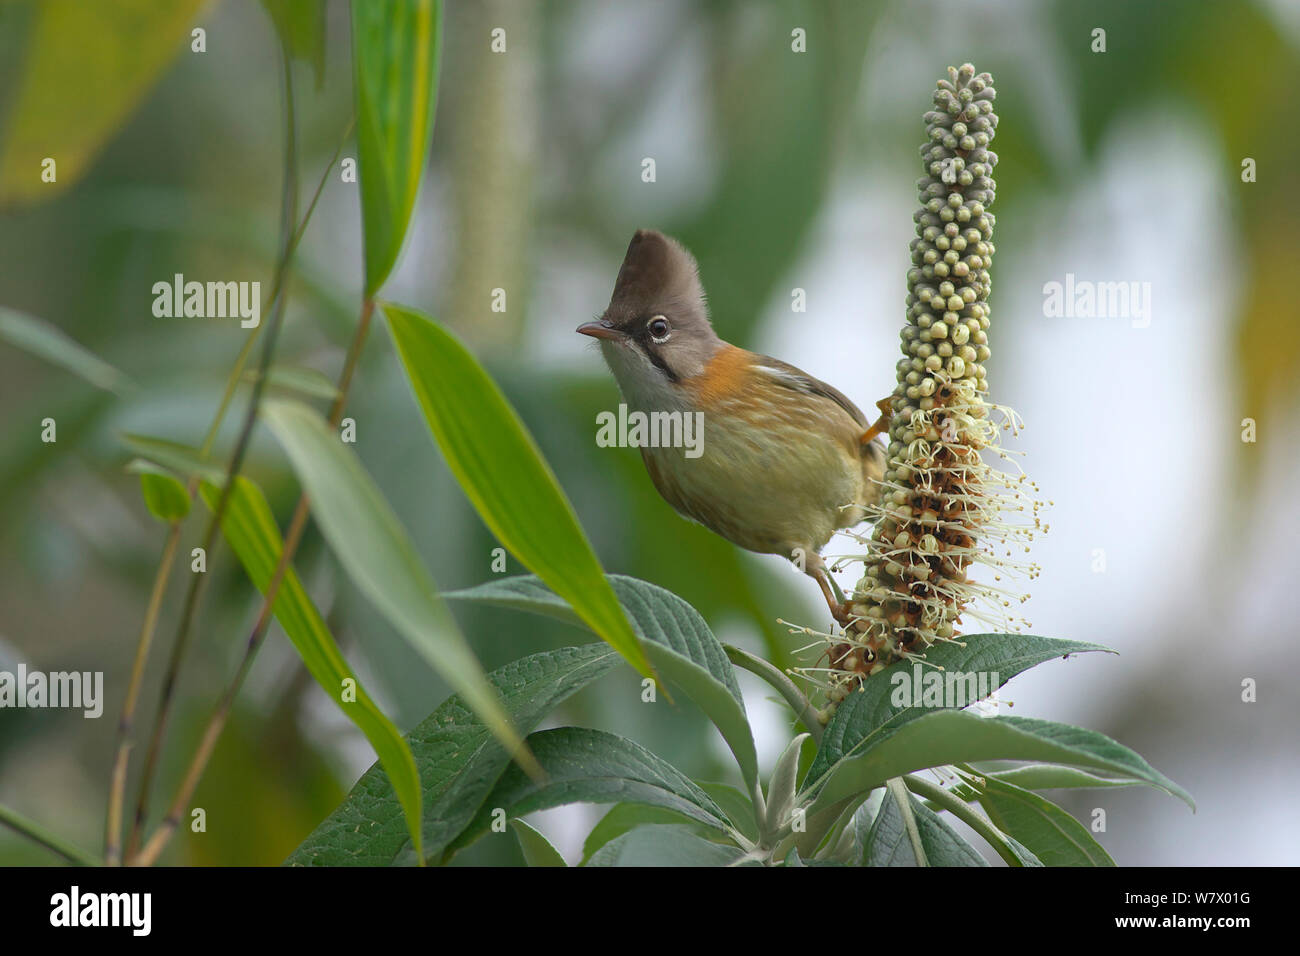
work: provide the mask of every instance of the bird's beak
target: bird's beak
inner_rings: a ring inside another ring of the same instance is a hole
[[[579,326],[575,332],[601,339],[616,341],[622,338],[621,333],[608,323],[599,321],[592,321]]]

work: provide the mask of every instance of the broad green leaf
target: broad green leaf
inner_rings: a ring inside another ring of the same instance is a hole
[[[614,805],[591,830],[584,842],[582,865],[587,865],[595,853],[612,840],[640,826],[659,825],[679,825],[697,833],[700,827],[683,814],[663,807],[634,803],[620,803]]]
[[[981,760],[1020,760],[1061,763],[1139,779],[1194,806],[1186,791],[1154,770],[1141,756],[1104,735],[1089,730],[1043,720],[1009,717],[983,718],[957,710],[938,710],[920,716],[890,731],[840,760],[805,792],[816,792],[815,806],[823,806],[880,785],[895,776],[930,767]]]
[[[365,297],[370,297],[381,287],[393,268],[405,236],[427,156],[433,123],[440,52],[442,5],[434,0],[353,0],[352,11],[353,86],[356,103],[358,164],[365,251]]]
[[[820,859],[816,858],[805,860],[801,857],[797,848],[792,848],[784,859],[783,866],[804,868],[815,867],[837,867],[849,865],[836,859]]]
[[[870,794],[858,793],[833,801],[815,802],[805,808],[802,832],[794,832],[785,840],[797,848],[801,858],[805,862],[824,855],[830,848],[830,838],[838,825],[845,821]],[[778,855],[784,857],[783,848],[779,848]]]
[[[430,862],[443,861],[447,845],[469,823],[509,762],[509,755],[459,696],[450,697],[406,736],[419,769],[424,795],[423,843]],[[296,865],[387,865],[416,862],[403,822],[401,808],[382,769],[377,764],[366,771],[345,800],[285,862]],[[487,675],[516,727],[527,733],[566,698],[623,663],[617,654],[603,642],[539,653],[512,662]]]
[[[1114,861],[1091,835],[1087,828],[1062,808],[1035,793],[990,776],[979,799],[993,825],[1005,833],[1013,836],[1047,866],[1115,866]]]
[[[724,810],[734,826],[749,840],[756,842],[759,838],[752,799],[731,784],[703,781],[696,781],[698,786],[702,789]]]
[[[272,365],[267,377],[267,386],[297,393],[306,397],[333,400],[338,396],[337,387],[333,381],[316,369],[300,367]],[[257,380],[257,371],[249,369],[242,377],[244,381],[251,383]]]
[[[613,806],[590,832],[584,844],[583,865],[587,863],[596,851],[616,837],[638,826],[653,824],[676,824],[689,827],[707,837],[705,829],[680,813],[659,807],[633,803],[624,803]],[[728,784],[700,781],[696,781],[697,786],[711,797],[726,814],[734,829],[752,842],[757,842],[758,835],[752,802],[740,790]]]
[[[642,675],[653,676],[650,664],[577,519],[576,514],[536,444],[491,377],[464,346],[440,326],[416,312],[385,303],[388,325],[409,381],[426,420],[450,468],[487,527],[507,549],[573,607],[592,630],[618,650]]]
[[[1043,865],[1033,852],[999,829],[976,810],[969,806],[969,800],[960,793],[958,788],[945,788],[927,779],[925,775],[910,774],[901,779],[908,790],[928,811],[939,813],[945,810],[964,822],[983,838],[1008,865],[1039,867]]]
[[[457,690],[506,746],[519,749],[516,757],[527,762],[531,760],[477,660],[438,593],[435,584],[393,511],[357,458],[314,410],[297,403],[275,401],[264,403],[263,414],[287,454],[310,499],[312,510],[331,548],[352,579],[406,640]]]
[[[712,867],[737,865],[745,858],[745,852],[739,847],[711,842],[699,836],[687,827],[655,825],[639,827],[612,840],[595,853],[587,865],[594,867]]]
[[[898,699],[902,679],[906,677],[915,692],[921,693],[926,673],[934,673],[947,680],[962,675],[983,676],[990,692],[1025,670],[1052,658],[1090,651],[1114,652],[1101,645],[1027,635],[983,634],[962,637],[962,643],[939,643],[926,650],[926,661],[943,669],[941,673],[930,666],[901,661],[866,680],[861,691],[849,695],[839,706],[824,731],[818,753],[806,777],[805,786],[820,779],[835,762],[852,752],[859,751],[876,739],[907,722],[932,712],[937,708]]]
[[[866,850],[863,865],[871,867],[928,865],[934,867],[956,866],[987,867],[989,863],[938,815],[905,790],[903,791],[921,847],[924,863],[919,861],[917,852],[911,840],[898,795],[891,789],[886,791],[880,811],[876,815],[866,842]]]
[[[188,47],[200,0],[116,0],[112,3],[88,3],[83,0],[42,0],[25,6],[30,12],[29,32],[24,47],[23,69],[8,104],[6,126],[0,134],[0,206],[52,198],[83,176],[95,154],[126,119],[175,56]],[[56,160],[57,181],[42,182],[42,162],[46,157]],[[23,11],[19,4],[5,2],[4,16],[12,18]]]
[[[987,777],[994,777],[1004,782],[1029,790],[1036,790],[1075,788],[1104,788],[1138,786],[1145,785],[1145,781],[1132,779],[1117,779],[1100,776],[1076,768],[1044,764],[1032,764],[1003,770],[985,768],[977,765],[973,769]]]
[[[526,862],[529,867],[567,867],[567,864],[561,855],[541,832],[521,820],[512,820],[511,824],[518,840]]]
[[[540,810],[573,803],[639,803],[674,810],[694,821],[727,834],[731,829],[725,813],[705,792],[668,763],[635,742],[613,734],[587,728],[563,727],[530,734],[526,741],[544,771],[544,779],[531,778],[514,765],[506,769],[472,821],[451,845],[453,850],[466,847],[491,830],[494,814],[501,809],[511,819]]]
[[[644,581],[620,575],[606,575],[655,669],[683,690],[717,726],[733,752],[748,785],[757,779],[757,756],[740,689],[731,664],[722,647],[697,611],[677,595]],[[445,598],[494,604],[540,613],[578,624],[583,623],[571,606],[534,575],[521,575],[446,594]]]
[[[51,323],[0,305],[0,337],[11,344],[79,376],[90,384],[105,390],[119,392],[130,383],[124,374],[76,342]]]
[[[182,520],[188,515],[192,502],[184,484],[168,471],[140,458],[128,464],[127,470],[139,474],[143,499],[149,512],[156,518],[165,523]]]
[[[860,866],[865,864],[866,856],[872,828],[883,804],[884,789],[872,790],[868,798],[858,806],[845,826],[831,856],[851,865]]]
[[[326,0],[261,0],[274,24],[284,47],[292,58],[302,60],[312,66],[318,90],[322,84],[324,75],[326,47]]]
[[[410,749],[395,726],[369,696],[342,655],[324,621],[290,565],[284,572],[274,606],[274,614],[320,688],[366,736],[385,770],[404,813],[408,832],[419,847],[422,799],[419,775]],[[222,531],[255,587],[265,595],[281,556],[284,546],[277,524],[260,487],[242,475],[236,479],[222,522]],[[205,482],[200,491],[209,509],[215,511],[221,491]]]
[[[926,867],[929,863],[910,796],[901,785],[901,781],[894,779],[886,784],[884,803],[874,822],[867,846],[866,865],[881,867]]]
[[[119,438],[126,447],[145,460],[162,466],[173,473],[186,477],[197,476],[210,483],[220,486],[225,484],[225,473],[222,467],[201,457],[198,449],[179,443],[131,433],[120,433]]]

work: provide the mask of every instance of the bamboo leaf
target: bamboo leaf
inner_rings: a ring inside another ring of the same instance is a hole
[[[407,230],[428,151],[435,109],[442,13],[442,4],[433,0],[354,0],[352,7],[354,90],[356,100],[358,165],[365,249],[365,296],[373,296],[391,273]]]
[[[406,640],[457,690],[506,746],[521,760],[529,761],[520,739],[462,634],[438,593],[435,584],[395,514],[356,457],[315,411],[299,403],[275,401],[264,403],[265,418],[288,455],[297,476],[310,497],[312,509],[330,546],[351,578]]]
[[[407,827],[416,847],[420,846],[422,797],[419,777],[411,750],[393,723],[371,699],[347,663],[314,604],[291,567],[286,569],[275,602],[273,612],[315,681],[369,740],[386,772],[405,815]],[[276,522],[261,489],[248,478],[237,477],[222,522],[222,531],[255,587],[265,595],[284,547]],[[215,511],[221,491],[205,482],[200,491],[209,509]]]
[[[400,306],[383,304],[388,325],[417,402],[451,470],[486,525],[502,544],[571,606],[589,627],[623,655],[642,675],[652,676],[652,668],[567,499],[535,442],[488,373],[455,337],[426,316]]]
[[[116,0],[112,3],[87,3],[82,0],[45,0],[27,5],[4,3],[6,17],[27,13],[31,18],[25,47],[23,69],[9,102],[8,119],[0,138],[0,206],[51,198],[75,183],[86,171],[95,155],[157,81],[170,61],[186,47],[200,6],[199,0]],[[46,158],[55,159],[57,179],[50,183],[42,180],[42,163]]]
[[[129,385],[129,381],[124,374],[69,337],[54,325],[44,320],[0,305],[0,338],[19,348],[77,375],[92,385],[108,391],[119,392]]]
[[[147,508],[152,515],[164,524],[184,519],[190,511],[191,500],[184,484],[167,470],[142,459],[136,459],[127,465],[128,471],[139,475],[142,495]]]

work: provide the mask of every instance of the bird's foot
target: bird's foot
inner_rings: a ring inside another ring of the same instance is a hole
[[[879,435],[887,433],[892,419],[892,396],[876,401],[876,407],[881,411],[881,417],[861,436],[861,443],[865,445]]]
[[[820,586],[833,618],[840,626],[847,629],[852,619],[851,610],[851,602],[847,600],[842,601],[838,599],[830,577],[824,567],[818,567],[809,572]]]

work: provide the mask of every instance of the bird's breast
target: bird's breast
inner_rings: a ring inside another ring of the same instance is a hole
[[[788,557],[794,548],[819,549],[837,529],[858,523],[867,495],[855,423],[832,401],[797,395],[753,377],[749,388],[724,388],[715,380],[699,388],[693,406],[699,412],[702,426],[698,454],[693,458],[673,446],[641,449],[650,477],[663,497],[680,512],[740,546],[760,553],[779,553]]]

